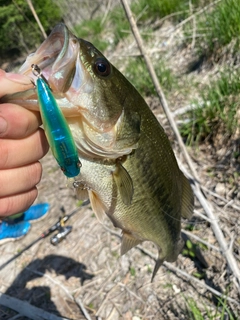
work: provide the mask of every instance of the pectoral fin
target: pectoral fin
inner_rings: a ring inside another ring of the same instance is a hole
[[[122,200],[125,205],[130,205],[132,200],[133,194],[134,193],[132,180],[126,169],[120,164],[122,163],[117,163],[116,169],[113,173],[114,181],[115,181],[119,192],[120,192],[121,198]]]
[[[89,197],[92,209],[96,215],[96,216],[99,221],[99,222],[103,223],[103,222],[105,215],[106,210],[107,210],[105,206],[102,202],[100,198],[93,190],[89,190],[88,193],[89,193]]]
[[[121,255],[123,255],[131,249],[143,241],[139,240],[138,240],[134,238],[134,237],[129,234],[125,232],[123,232],[121,246]]]

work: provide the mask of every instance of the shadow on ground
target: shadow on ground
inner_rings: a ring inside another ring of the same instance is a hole
[[[29,289],[28,283],[33,280],[38,278],[42,278],[47,271],[51,272],[54,271],[58,275],[63,275],[67,281],[71,277],[79,278],[79,285],[83,285],[84,281],[88,279],[92,279],[94,276],[86,272],[86,266],[70,258],[58,255],[49,255],[41,259],[37,259],[32,262],[25,267],[19,274],[5,293],[10,296],[23,300],[27,301],[31,304],[37,307],[56,315],[61,316],[56,307],[54,303],[51,299],[51,292],[50,287],[46,286],[35,286]],[[1,303],[1,297],[0,299],[0,305]]]

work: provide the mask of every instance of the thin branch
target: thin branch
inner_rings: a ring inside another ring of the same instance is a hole
[[[211,225],[213,230],[222,252],[226,259],[229,267],[235,277],[236,277],[238,285],[238,289],[240,292],[240,271],[236,261],[231,250],[229,250],[228,246],[221,229],[210,205],[205,198],[200,188],[199,183],[200,180],[196,171],[192,160],[188,153],[180,134],[172,113],[169,108],[167,101],[161,87],[151,61],[144,47],[142,39],[139,31],[135,21],[132,14],[131,10],[126,0],[121,0],[124,9],[128,20],[130,24],[131,28],[139,49],[144,59],[150,75],[163,108],[165,113],[174,132],[178,141],[180,147],[194,179],[192,184],[193,190],[195,194],[202,206],[211,221]],[[219,2],[218,0],[213,3]]]
[[[46,40],[47,36],[47,35],[39,18],[35,10],[31,1],[32,0],[26,0],[33,15],[43,35]]]
[[[229,200],[221,196],[215,192],[214,192],[203,186],[201,188],[208,193],[216,198],[217,198],[226,203],[226,206],[225,204],[224,208],[228,207],[232,207],[232,208],[237,210],[240,211],[240,206],[237,205],[233,199],[231,200]]]
[[[50,276],[41,272],[35,270],[29,269],[31,268],[26,267],[27,270],[31,272],[41,276],[41,277],[45,277],[48,279],[53,283],[58,286],[65,292],[69,299],[75,302],[78,306],[83,314],[87,320],[91,320],[91,318],[86,309],[83,303],[79,297],[75,299],[67,289],[67,288],[60,283],[55,280]]]
[[[102,301],[96,313],[96,316],[98,316],[101,312],[106,303],[106,301],[107,303],[112,292],[116,290],[118,286],[119,285],[115,285],[115,286],[111,288],[109,292],[107,293],[105,297]]]
[[[92,319],[84,306],[84,305],[81,299],[78,297],[79,298],[74,298],[74,299],[76,303],[80,308],[80,309],[87,320],[92,320]]]

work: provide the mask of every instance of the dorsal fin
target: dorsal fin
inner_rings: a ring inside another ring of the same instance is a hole
[[[134,237],[127,233],[123,231],[121,246],[121,255],[123,255],[131,249],[143,241],[139,240],[138,240],[134,238]]]
[[[118,189],[120,193],[121,197],[122,200],[125,205],[130,205],[131,203],[134,191],[133,188],[133,183],[131,178],[126,169],[122,166],[120,162],[117,162],[116,166],[116,170],[113,172],[113,176],[116,183]]]
[[[183,218],[190,219],[193,213],[194,203],[194,198],[192,189],[189,182],[187,178],[182,174],[182,189],[183,187],[182,196],[182,202],[181,215]]]
[[[89,194],[89,198],[91,205],[92,209],[94,212],[96,216],[99,221],[99,222],[103,223],[104,218],[105,216],[106,208],[105,206],[97,194],[93,190],[89,190],[88,192]]]

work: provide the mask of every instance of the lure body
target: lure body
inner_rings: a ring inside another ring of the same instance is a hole
[[[54,156],[63,172],[68,178],[72,178],[76,176],[80,173],[80,168],[81,164],[78,157],[78,153],[70,130],[67,122],[61,110],[58,106],[56,101],[48,85],[42,78],[38,77],[36,84],[38,98],[41,117],[48,142]]]

